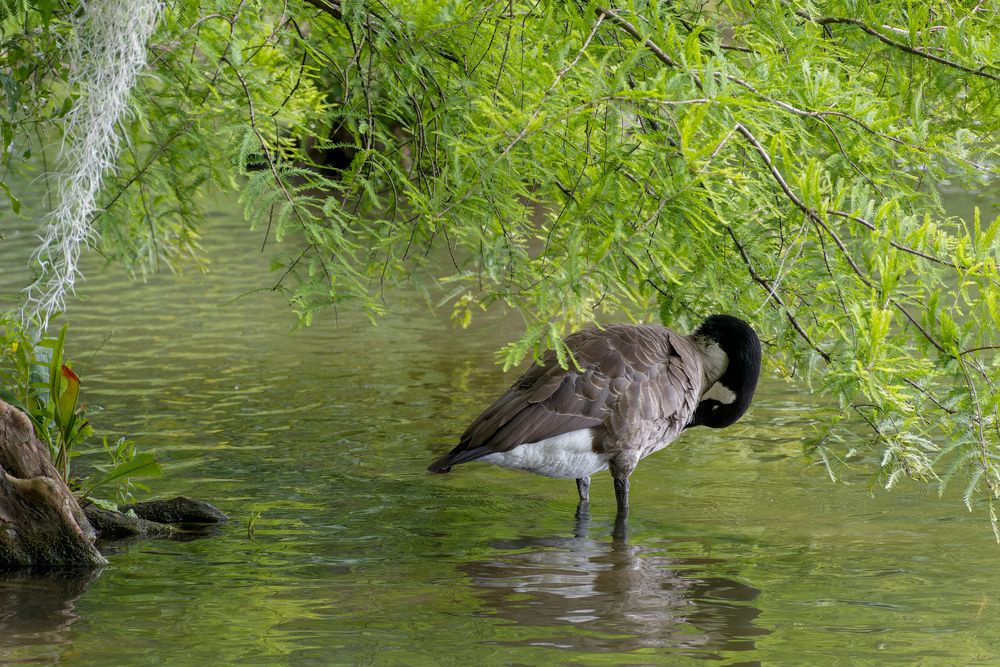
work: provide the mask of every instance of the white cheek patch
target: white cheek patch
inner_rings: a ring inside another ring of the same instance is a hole
[[[728,355],[721,348],[718,344],[713,341],[709,341],[704,346],[702,350],[702,356],[706,378],[718,378],[722,376],[728,368],[729,362]]]
[[[723,404],[728,405],[734,403],[736,399],[736,394],[730,389],[720,382],[716,382],[702,395],[701,400],[713,399]]]

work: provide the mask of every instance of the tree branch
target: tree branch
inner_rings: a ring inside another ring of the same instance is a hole
[[[341,4],[339,0],[304,0],[308,3],[339,20],[343,19]]]
[[[816,17],[803,10],[796,10],[795,14],[809,21],[822,26],[837,24],[851,25],[874,37],[880,41],[892,47],[903,51],[970,74],[1000,82],[1000,78],[984,70],[989,65],[984,65],[978,69],[971,68],[922,50],[910,46],[892,39],[860,20],[846,17]]]
[[[601,18],[606,18],[623,29],[637,41],[644,45],[662,62],[670,67],[680,67],[679,63],[675,61],[668,55],[654,42],[650,39],[644,38],[635,26],[617,14],[604,8],[598,7],[595,11]],[[699,76],[693,72],[689,72],[698,88],[703,89],[703,84]]]
[[[745,248],[739,241],[730,227],[726,226],[726,230],[733,241],[752,279],[766,290],[776,300],[789,322],[806,343],[829,364],[831,360],[830,354],[821,349],[814,343],[794,316],[789,308],[780,296],[766,279],[759,275],[753,265]]]
[[[747,139],[764,162],[775,180],[788,199],[819,227],[828,234],[840,250],[843,257],[863,284],[871,289],[877,288],[862,271],[853,258],[845,244],[824,222],[818,212],[807,205],[793,192],[779,171],[773,163],[768,153],[749,130],[741,124],[737,123],[736,130]],[[919,332],[941,353],[950,356],[954,356],[896,300],[886,295],[887,302],[900,311]]]
[[[896,137],[879,132],[860,120],[843,112],[826,110],[822,111],[811,111],[799,108],[787,102],[769,96],[761,92],[747,81],[731,74],[716,73],[715,78],[724,78],[746,89],[761,99],[786,111],[800,116],[813,118],[823,123],[839,145],[840,141],[833,129],[825,120],[826,115],[843,118],[859,126],[868,132],[920,153],[927,153],[926,149],[906,142]],[[682,66],[664,52],[652,39],[644,38],[635,26],[615,13],[599,7],[596,11],[599,15],[608,17],[610,21],[624,29],[628,34],[648,48],[661,62],[670,67],[678,68]],[[960,156],[950,155],[952,159],[965,163],[981,171],[997,174],[996,170],[987,165],[981,164]],[[689,72],[699,89],[703,89],[702,81],[695,73]],[[998,78],[984,73],[978,74],[992,78]],[[971,74],[977,71],[966,68]],[[841,146],[841,152],[847,157],[846,153]],[[324,0],[314,0],[319,2]]]
[[[293,213],[301,226],[308,247],[315,251],[325,275],[330,278],[332,274],[329,269],[318,245],[312,237],[308,226],[279,172],[277,165],[257,124],[255,108],[249,88],[241,72],[224,56],[223,61],[230,67],[240,83],[247,101],[250,127],[258,141],[271,173],[284,197],[289,204]]]
[[[864,274],[856,263],[843,242],[829,227],[815,210],[805,204],[791,189],[778,169],[773,163],[768,153],[749,130],[738,122],[735,128],[753,147],[768,168],[773,177],[788,199],[819,227],[826,231],[841,251],[845,259],[858,277],[868,288],[875,288]]]

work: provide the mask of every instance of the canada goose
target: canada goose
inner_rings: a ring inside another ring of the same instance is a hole
[[[628,512],[629,476],[642,458],[665,447],[687,427],[702,425],[719,429],[735,423],[748,409],[760,375],[761,349],[757,335],[746,322],[728,315],[711,315],[688,337],[661,326],[623,324],[579,330],[564,340],[573,358],[569,369],[562,369],[552,351],[525,373],[465,430],[457,447],[428,466],[429,472],[448,473],[453,465],[478,460],[556,478],[576,478],[581,506],[589,502],[589,476],[609,467],[614,482],[619,517]]]

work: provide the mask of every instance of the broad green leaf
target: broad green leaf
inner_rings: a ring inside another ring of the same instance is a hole
[[[163,474],[154,454],[147,452],[135,454],[133,459],[123,462],[113,468],[102,477],[88,486],[86,493],[87,496],[94,490],[106,484],[134,477],[157,477]]]
[[[78,376],[67,366],[64,363],[61,368],[61,373],[63,380],[63,387],[62,392],[58,399],[58,407],[57,412],[64,422],[75,414],[80,390],[80,381]]]

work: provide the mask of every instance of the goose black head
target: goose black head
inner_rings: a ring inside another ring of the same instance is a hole
[[[757,334],[747,323],[738,318],[726,315],[712,315],[705,320],[692,335],[696,339],[700,338],[714,348],[713,342],[725,355],[725,369],[718,381],[704,393],[692,419],[688,426],[702,425],[714,428],[726,427],[736,422],[748,409],[759,379],[761,360],[761,347]]]

